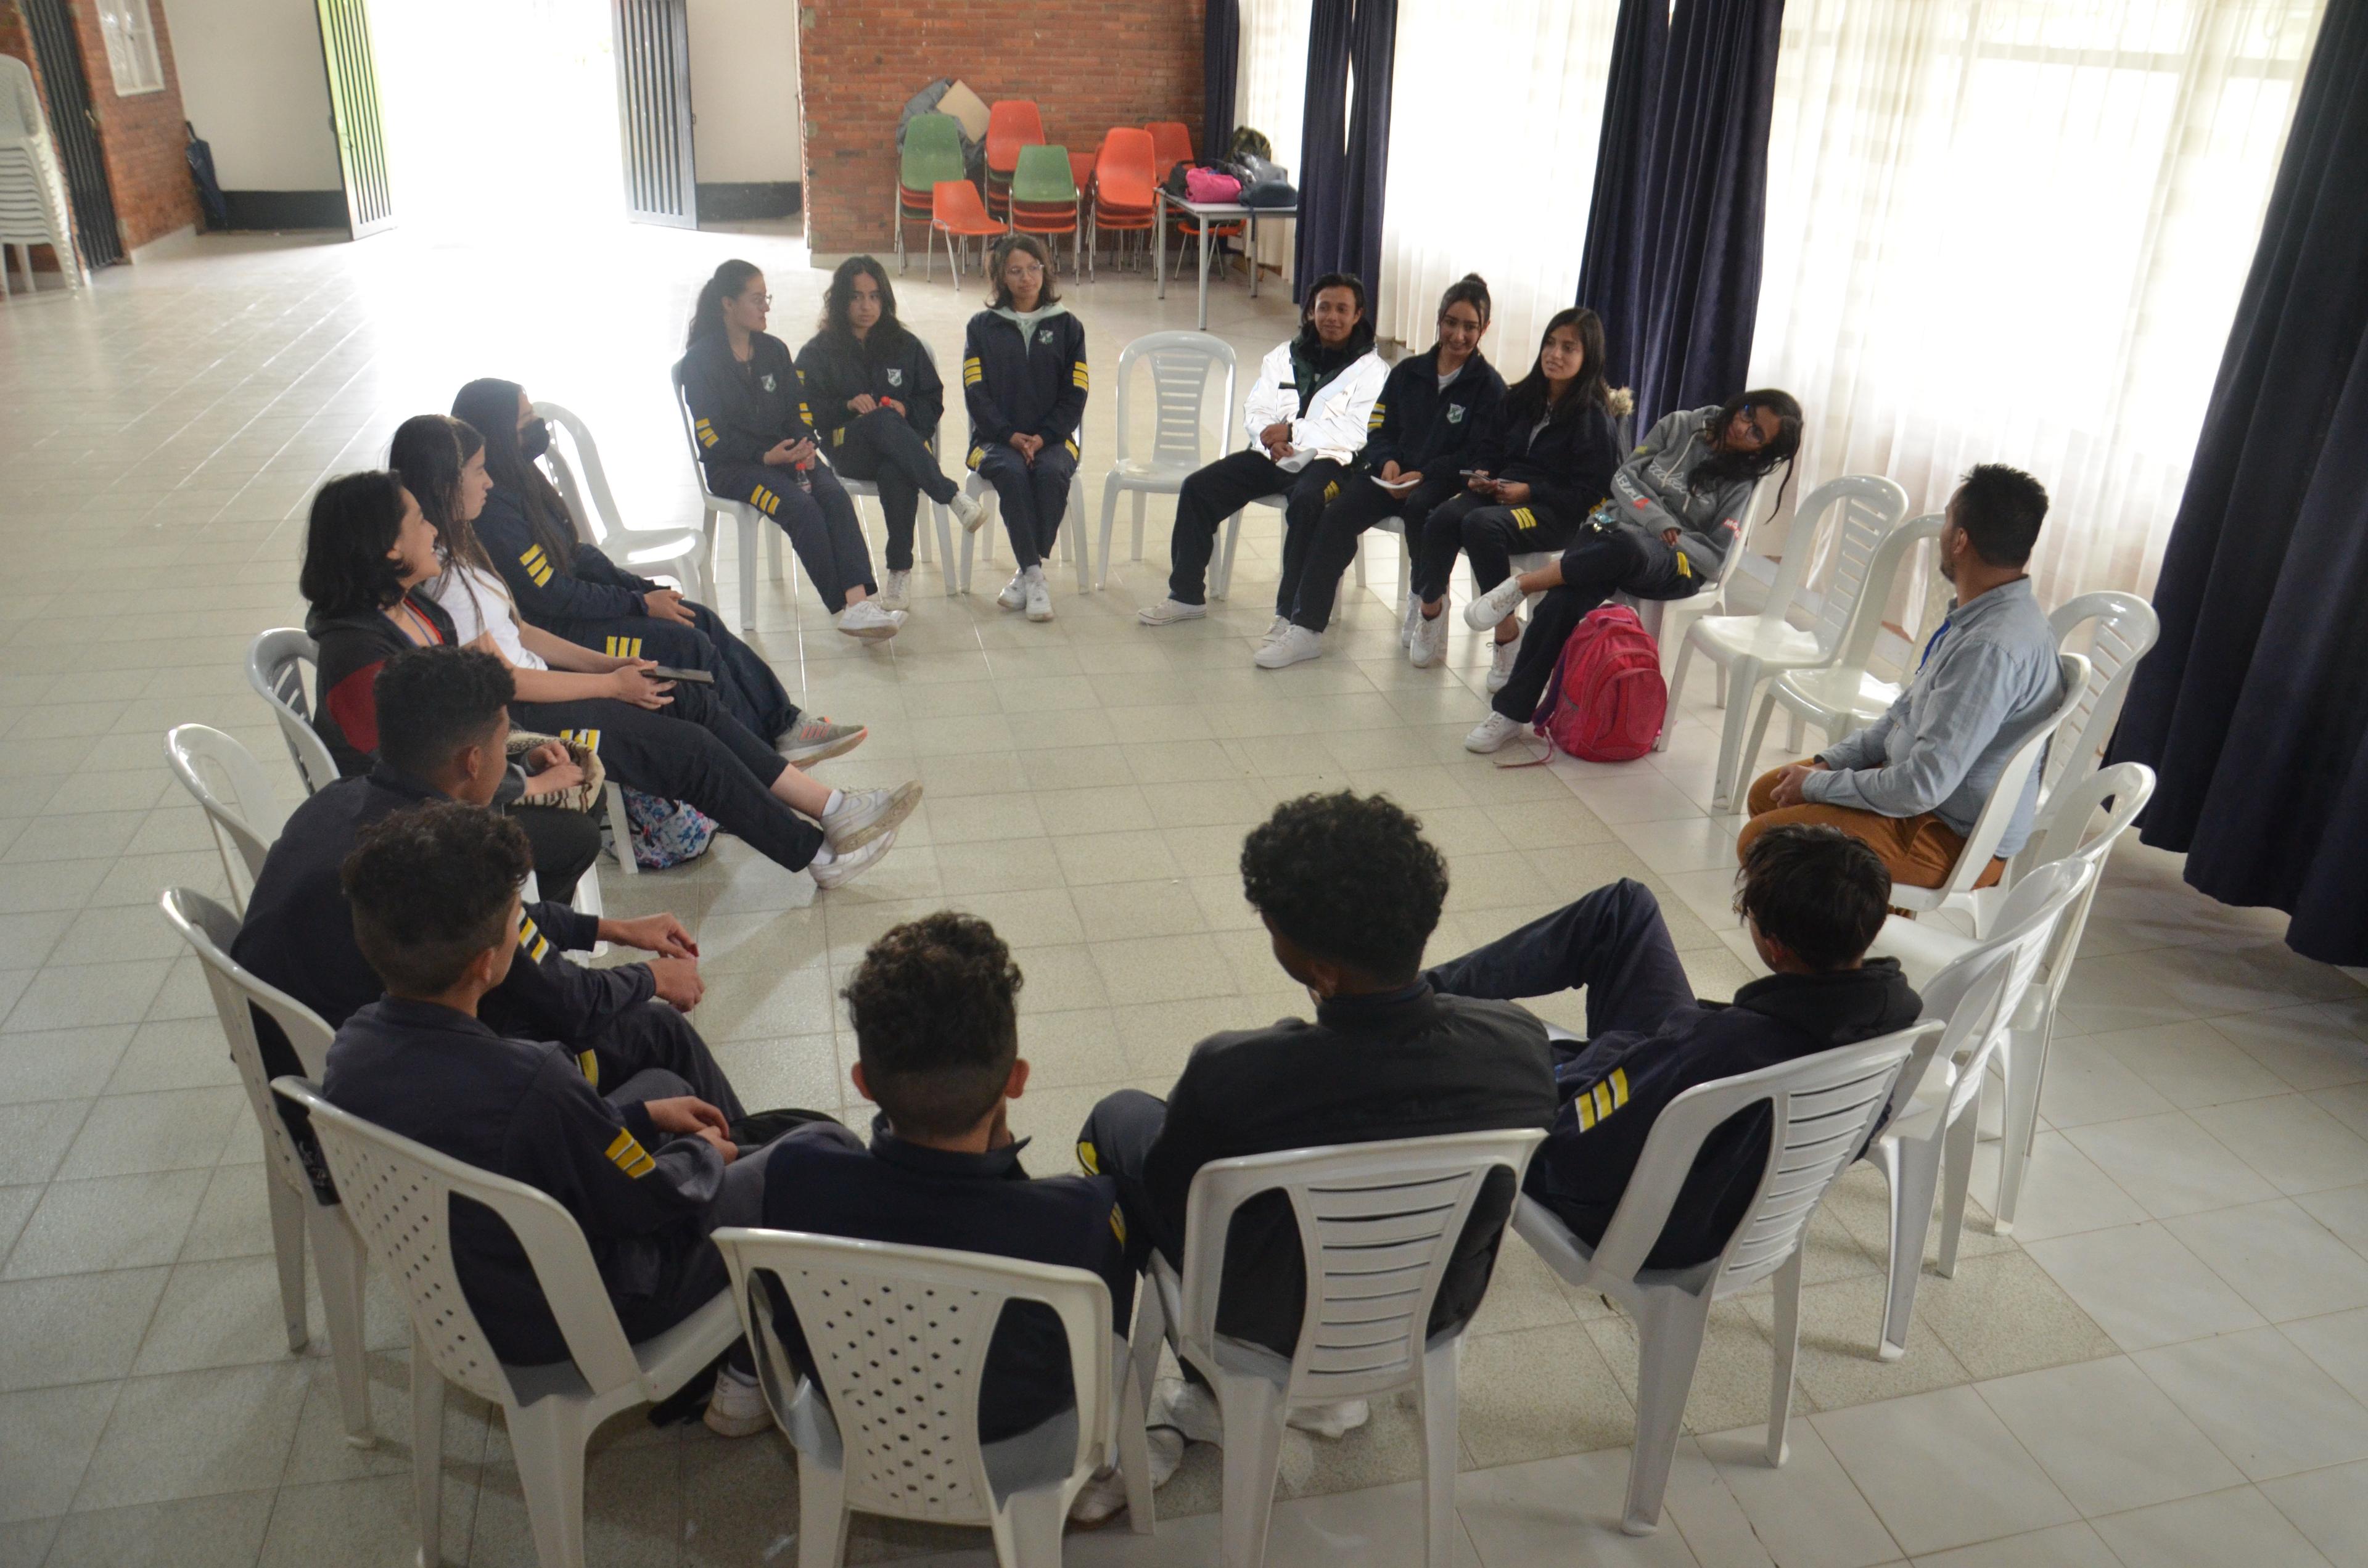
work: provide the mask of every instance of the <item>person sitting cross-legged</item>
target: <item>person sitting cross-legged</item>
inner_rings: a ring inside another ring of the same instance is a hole
[[[775,1148],[764,1198],[762,1224],[772,1229],[985,1254],[1095,1271],[1107,1281],[1119,1334],[1131,1323],[1134,1275],[1126,1267],[1114,1184],[1107,1177],[1062,1175],[1030,1179],[1019,1162],[1029,1141],[1013,1137],[1007,1109],[1028,1087],[1030,1063],[1019,1055],[1016,1003],[1023,974],[993,926],[974,915],[944,910],[894,927],[869,948],[844,992],[857,1039],[854,1087],[880,1108],[869,1143],[838,1124],[818,1122],[789,1133]],[[1057,1315],[1037,1302],[1007,1307],[990,1346],[980,1386],[979,1438],[988,1444],[1020,1437],[1074,1407],[1069,1352]],[[785,1295],[774,1297],[780,1339],[802,1369],[811,1368],[810,1353]],[[1115,1477],[1097,1490],[1102,1519],[1124,1504]]]
[[[357,941],[387,991],[340,1026],[329,1052],[321,1092],[336,1108],[484,1170],[532,1187],[557,1199],[579,1226],[625,1335],[638,1343],[681,1323],[728,1285],[727,1270],[707,1236],[719,1225],[753,1223],[758,1216],[770,1144],[744,1152],[731,1139],[731,1112],[700,1096],[681,1075],[655,1068],[599,1085],[568,1042],[501,1034],[479,1017],[479,1004],[519,959],[520,885],[531,866],[525,836],[510,821],[453,801],[393,815],[366,831],[340,872]],[[453,1204],[450,1217],[454,1273],[495,1355],[507,1364],[539,1366],[565,1362],[571,1354],[525,1251],[500,1218],[473,1204]],[[709,1424],[726,1435],[748,1435],[765,1424],[716,1418]],[[753,1381],[719,1377],[718,1390],[738,1382],[753,1392]]]
[[[2010,754],[2063,696],[2057,639],[2025,569],[2047,507],[2046,492],[2032,476],[2004,465],[1984,464],[1970,470],[1949,503],[1938,543],[1941,571],[1957,591],[1953,605],[1925,647],[1912,678],[1882,718],[1806,759],[1765,773],[1751,785],[1736,853],[1745,858],[1757,836],[1781,824],[1827,823],[1868,842],[1903,885],[1937,889],[1948,881]],[[2034,767],[1976,888],[1993,886],[2032,832],[2042,769]]]
[[[1268,354],[1243,404],[1243,427],[1251,444],[1197,470],[1181,484],[1171,543],[1171,573],[1167,597],[1138,611],[1137,619],[1150,627],[1204,618],[1208,568],[1220,524],[1251,502],[1271,495],[1286,496],[1282,568],[1274,617],[1264,641],[1284,636],[1315,545],[1317,518],[1346,487],[1349,470],[1368,439],[1372,414],[1391,369],[1376,351],[1364,284],[1351,274],[1327,272],[1309,288],[1300,333]]]
[[[1195,1174],[1212,1160],[1318,1146],[1548,1125],[1557,1104],[1544,1026],[1519,1006],[1442,993],[1421,973],[1422,950],[1438,921],[1448,887],[1445,861],[1413,817],[1385,797],[1340,792],[1287,801],[1247,837],[1239,861],[1246,892],[1269,934],[1278,965],[1316,999],[1315,1017],[1212,1035],[1197,1045],[1166,1102],[1139,1090],[1120,1090],[1099,1102],[1078,1135],[1081,1165],[1116,1177],[1133,1261],[1147,1266],[1151,1249],[1181,1267],[1187,1198]],[[1288,1197],[1277,1191],[1254,1198],[1239,1209],[1226,1241],[1216,1332],[1291,1356],[1299,1339],[1306,1292],[1302,1241]],[[1495,1172],[1483,1186],[1434,1303],[1428,1329],[1433,1336],[1467,1322],[1482,1300],[1514,1195],[1508,1174]],[[1213,1398],[1202,1384],[1190,1382],[1160,1390],[1152,1421],[1192,1441],[1221,1440]],[[1293,1412],[1292,1424],[1333,1437],[1366,1418],[1361,1400]],[[1177,1460],[1181,1445],[1153,1452],[1155,1480]]]
[[[1559,1111],[1523,1185],[1590,1246],[1601,1241],[1662,1108],[1692,1086],[1902,1030],[1918,1018],[1922,1005],[1894,959],[1864,956],[1885,917],[1892,880],[1866,845],[1829,826],[1785,826],[1760,835],[1744,859],[1734,901],[1760,958],[1773,972],[1737,990],[1730,1005],[1697,999],[1651,891],[1626,879],[1600,889],[1560,910],[1427,972],[1428,983],[1443,996],[1520,999],[1585,988],[1587,1040],[1554,1046]],[[1685,1267],[1717,1256],[1746,1213],[1765,1164],[1770,1126],[1765,1106],[1740,1112],[1706,1139],[1646,1267]]]

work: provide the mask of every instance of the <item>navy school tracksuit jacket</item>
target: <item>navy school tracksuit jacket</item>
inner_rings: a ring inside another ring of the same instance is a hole
[[[1034,315],[1030,325],[1014,312],[997,307],[973,315],[964,334],[963,386],[972,435],[966,464],[975,470],[988,448],[1006,443],[1014,433],[1041,437],[1050,445],[1064,447],[1073,460],[1080,455],[1076,436],[1090,389],[1085,335],[1081,323],[1063,306],[1053,305]]]
[[[795,365],[805,383],[805,403],[825,452],[835,452],[845,445],[846,427],[860,417],[847,406],[858,395],[894,399],[905,407],[905,420],[925,441],[936,431],[943,415],[943,385],[920,339],[900,326],[892,333],[884,321],[861,340],[838,329],[816,335],[801,348]]]
[[[554,551],[529,521],[525,500],[514,491],[498,485],[492,490],[473,527],[513,597],[521,621],[549,629],[571,622],[637,618],[647,614],[643,596],[661,585],[620,569],[596,547],[571,540],[563,551]]]
[[[1581,521],[1608,496],[1622,457],[1616,428],[1607,410],[1590,401],[1574,413],[1559,417],[1534,433],[1536,412],[1516,413],[1508,403],[1502,407],[1484,448],[1475,450],[1463,466],[1486,469],[1493,477],[1529,484],[1531,504],[1569,523]]]
[[[1600,1242],[1640,1157],[1655,1119],[1672,1100],[1691,1087],[1896,1031],[1915,1023],[1922,1006],[1894,959],[1876,959],[1858,969],[1822,975],[1771,975],[1738,989],[1731,1005],[1698,1002],[1679,1006],[1655,1032],[1614,1031],[1597,1036],[1554,1069],[1562,1107],[1528,1173],[1524,1189],[1552,1210],[1589,1246]],[[1764,1167],[1771,1126],[1765,1104],[1736,1113],[1707,1138],[1646,1263],[1653,1268],[1685,1267],[1717,1256],[1742,1221]]]
[[[1400,360],[1391,370],[1368,422],[1368,437],[1360,455],[1362,470],[1378,475],[1387,462],[1395,461],[1403,472],[1421,472],[1429,481],[1453,477],[1452,470],[1478,465],[1460,456],[1483,445],[1497,424],[1506,388],[1500,374],[1478,353],[1472,354],[1455,379],[1443,390],[1438,386],[1438,348]]]
[[[733,470],[762,466],[764,454],[784,439],[818,438],[799,371],[785,343],[768,334],[752,334],[750,360],[744,365],[734,358],[728,340],[721,334],[703,339],[688,352],[684,362],[685,389],[702,463],[710,476],[710,486],[717,494],[738,494],[748,483],[731,475]],[[779,516],[779,486],[797,483],[793,471],[772,469],[754,487],[752,502],[769,516]]]
[[[1110,1288],[1116,1328],[1123,1335],[1131,1319],[1134,1278],[1124,1264],[1123,1223],[1115,1206],[1115,1186],[1108,1177],[1066,1176],[1030,1179],[1019,1163],[1026,1140],[980,1154],[940,1151],[905,1142],[876,1118],[869,1148],[851,1131],[834,1123],[813,1123],[782,1140],[768,1156],[763,1217],[765,1226],[840,1237],[985,1253],[1031,1262],[1088,1269],[1101,1276]],[[1068,1349],[1057,1315],[1040,1303],[1014,1302],[1006,1309],[990,1346],[980,1390],[980,1437],[994,1442],[1029,1429],[1075,1403]],[[775,1290],[777,1328],[797,1364],[810,1370],[814,1362],[784,1292]]]
[[[641,1306],[657,1303],[707,1242],[706,1212],[720,1187],[725,1165],[720,1153],[700,1138],[659,1133],[642,1105],[616,1106],[600,1097],[566,1045],[504,1038],[477,1019],[430,1003],[388,998],[366,1006],[345,1022],[332,1046],[321,1090],[339,1108],[490,1173],[522,1182],[555,1198],[579,1223],[609,1295],[632,1337]],[[480,1205],[455,1199],[450,1215],[456,1274],[498,1358],[508,1363],[536,1365],[562,1361],[569,1355],[526,1256],[506,1224]]]

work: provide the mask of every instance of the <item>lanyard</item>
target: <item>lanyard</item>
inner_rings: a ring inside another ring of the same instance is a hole
[[[1919,659],[1918,669],[1919,674],[1950,630],[1953,616],[1953,609],[1943,620],[1927,643]]]

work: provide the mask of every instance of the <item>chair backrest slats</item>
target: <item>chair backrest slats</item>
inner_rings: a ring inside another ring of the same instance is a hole
[[[2089,629],[2086,650],[2091,668],[2078,702],[2066,718],[2055,744],[2049,750],[2043,777],[2043,810],[2066,782],[2077,782],[2097,766],[2115,727],[2137,664],[2151,649],[2159,636],[2159,619],[2150,604],[2137,596],[2116,589],[2080,595],[2058,607],[2049,617],[2060,649],[2072,647],[2082,626]]]
[[[584,420],[561,404],[539,401],[532,404],[534,415],[546,420],[556,433],[543,459],[575,525],[578,539],[596,547],[602,546],[611,533],[622,530],[623,523],[607,479],[596,442]]]
[[[235,738],[203,724],[183,724],[167,733],[167,765],[205,812],[221,854],[234,903],[242,911],[269,849],[284,826],[286,814],[256,759]]]
[[[1762,617],[1782,622],[1804,585],[1813,562],[1828,549],[1838,550],[1853,529],[1878,538],[1906,516],[1908,497],[1896,483],[1879,475],[1844,475],[1817,487],[1800,501],[1784,544],[1784,552],[1762,610]]]
[[[270,706],[308,795],[336,781],[340,775],[326,744],[313,727],[305,686],[305,669],[317,669],[318,645],[300,628],[277,628],[261,632],[249,646],[246,670],[250,685]]]
[[[1129,460],[1133,453],[1133,370],[1139,360],[1148,364],[1154,398],[1153,445],[1147,460],[1162,466],[1197,468],[1205,461],[1207,386],[1212,371],[1222,368],[1224,385],[1217,428],[1220,456],[1229,443],[1237,363],[1230,344],[1205,333],[1172,331],[1151,334],[1129,343],[1121,351],[1118,368],[1117,460]]]

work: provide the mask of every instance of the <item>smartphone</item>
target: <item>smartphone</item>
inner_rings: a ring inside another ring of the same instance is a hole
[[[681,669],[660,665],[649,672],[654,680],[687,682],[712,686],[715,684],[714,676],[709,672],[693,669]]]

